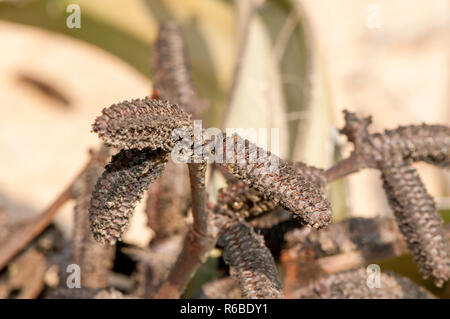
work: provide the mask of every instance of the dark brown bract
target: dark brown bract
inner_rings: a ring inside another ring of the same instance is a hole
[[[141,149],[148,148],[152,150],[160,149],[166,152],[170,152],[178,139],[172,136],[172,132],[178,128],[189,128],[191,124],[190,120],[190,116],[177,106],[166,101],[147,98],[128,101],[124,101],[104,109],[93,125],[93,131],[98,134],[105,144],[120,149]]]
[[[90,215],[91,229],[96,240],[105,243],[113,244],[120,239],[122,235],[128,226],[129,220],[134,211],[136,205],[149,185],[154,181],[162,174],[167,158],[167,154],[159,152],[155,152],[147,148],[142,150],[133,149],[131,150],[123,150],[113,157],[110,163],[106,167],[102,175],[98,180],[91,198],[89,210]]]
[[[223,141],[225,158],[223,166],[224,166],[237,177],[265,196],[265,198],[285,208],[291,212],[304,223],[316,228],[320,228],[325,226],[331,222],[331,207],[322,190],[315,180],[308,176],[301,174],[299,168],[269,152],[257,146],[253,143],[238,136],[237,134],[227,138],[225,134]]]
[[[445,233],[443,226],[443,221],[437,210],[435,202],[431,196],[427,191],[416,170],[407,163],[397,158],[387,158],[382,165],[381,169],[382,175],[383,185],[399,226],[400,230],[405,237],[409,248],[412,253],[415,260],[425,278],[431,276],[439,287],[450,278],[450,245]]]
[[[230,267],[230,273],[237,278],[244,298],[282,298],[282,287],[279,280],[275,262],[270,252],[266,247],[262,236],[256,234],[252,228],[243,221],[236,221],[230,225],[222,236],[222,240],[225,246],[223,253],[224,260]]]

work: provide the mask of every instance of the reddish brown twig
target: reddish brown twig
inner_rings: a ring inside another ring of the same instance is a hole
[[[192,209],[194,223],[193,227],[195,232],[202,236],[208,236],[208,217],[207,213],[206,192],[205,184],[206,164],[201,163],[199,164],[193,163],[188,164],[190,181],[191,185]]]
[[[344,177],[357,172],[362,168],[362,164],[354,154],[347,158],[342,160],[330,168],[325,172],[327,183],[329,183],[340,178]]]
[[[215,246],[215,237],[210,235],[208,219],[208,213],[206,209],[206,201],[205,178],[206,164],[196,164],[192,163],[188,165],[191,184],[192,208],[194,223],[190,229],[186,236],[184,245],[182,251],[167,280],[163,285],[156,296],[158,298],[179,298],[184,291],[189,281],[195,273],[200,265],[204,262],[209,252]]]
[[[188,165],[191,183],[192,207],[194,222],[186,236],[184,245],[182,251],[167,280],[162,286],[155,298],[179,298],[184,291],[189,281],[195,273],[200,265],[205,261],[210,251],[214,246],[216,241],[216,237],[212,228],[212,222],[208,216],[206,204],[205,175],[206,165],[202,163],[196,164],[192,163]]]
[[[38,235],[51,223],[54,217],[61,207],[68,201],[73,198],[72,189],[72,184],[62,192],[48,208],[33,220],[19,229],[3,243],[0,248],[0,270],[7,265],[11,258],[15,256],[19,252]]]
[[[160,25],[157,39],[153,47],[153,67],[155,75],[154,84],[155,88],[152,97],[160,99],[166,99],[179,105],[185,111],[191,114],[193,119],[200,119],[203,110],[202,103],[198,100],[196,89],[191,78],[190,61],[187,48],[181,31],[175,22],[167,22]],[[186,187],[188,176],[185,166],[169,162],[163,175],[150,187],[146,210],[149,221],[149,225],[155,232],[154,242],[179,233],[185,225],[183,219],[189,203],[189,191]]]
[[[192,227],[186,235],[183,248],[165,283],[162,286],[154,298],[167,298],[171,299],[178,298],[182,295],[190,279],[194,275],[198,268],[206,259],[210,251],[215,245],[217,237],[213,236],[206,237],[198,234]]]

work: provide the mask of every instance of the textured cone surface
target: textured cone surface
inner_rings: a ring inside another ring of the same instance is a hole
[[[435,125],[429,125],[423,124],[419,125],[402,126],[394,130],[387,130],[382,134],[373,134],[371,137],[372,144],[378,148],[383,150],[383,153],[388,153],[394,151],[400,153],[404,159],[414,161],[423,161],[437,166],[446,167],[450,167],[450,127]]]
[[[441,125],[426,125],[428,124],[403,126],[390,130],[386,130],[382,133],[369,134],[367,129],[371,122],[371,118],[360,118],[355,114],[345,110],[345,117],[346,123],[345,127],[341,130],[355,146],[355,153],[364,159],[366,166],[371,167],[378,168],[378,163],[383,161],[386,156],[395,154],[400,155],[405,160],[413,162],[422,161],[438,166],[445,167],[450,167],[450,127]]]
[[[368,282],[368,274],[364,269],[360,269],[343,273],[332,275],[319,280],[312,283],[306,287],[299,290],[296,297],[300,298],[325,299],[418,299],[430,299],[435,298],[433,295],[407,278],[395,274],[390,272],[380,273],[379,284],[379,289],[375,286],[369,287]],[[373,284],[376,285],[375,281]]]
[[[98,134],[105,144],[120,149],[131,149],[135,148],[140,149],[148,148],[152,150],[160,149],[166,152],[170,152],[177,140],[172,137],[172,132],[178,128],[190,128],[190,116],[182,110],[176,105],[167,103],[167,101],[145,98],[121,102],[103,110],[102,115],[97,118],[93,125],[93,131]]]
[[[135,207],[142,197],[144,191],[148,189],[149,185],[161,175],[164,169],[167,158],[166,153],[154,152],[149,149],[138,150],[134,149],[131,150],[123,150],[113,157],[110,163],[106,167],[104,172],[97,182],[91,200],[89,208],[91,227],[95,239],[100,242],[113,244],[120,239],[122,235],[128,226],[129,220],[134,211]]]
[[[155,73],[155,85],[163,99],[167,99],[173,103],[180,105],[185,111],[197,118],[200,112],[197,96],[190,74],[190,66],[189,59],[182,35],[180,30],[176,24],[172,22],[161,24],[157,40],[154,46],[154,58],[153,62]]]
[[[363,162],[366,167],[373,167],[378,169],[382,172],[383,185],[390,204],[395,214],[400,231],[405,237],[408,247],[425,278],[432,277],[437,286],[441,286],[450,277],[450,244],[446,237],[442,219],[438,212],[433,198],[429,195],[416,170],[410,166],[412,161],[423,161],[440,166],[448,166],[450,128],[436,125],[413,125],[386,131],[382,134],[368,134],[367,128],[371,121],[370,118],[360,119],[352,112],[345,112],[346,126],[341,130],[355,145],[354,156]]]
[[[409,248],[421,272],[426,278],[430,276],[434,279],[436,285],[441,286],[450,277],[450,245],[443,226],[443,221],[437,210],[433,198],[429,195],[416,170],[409,165],[396,158],[386,159],[382,167],[382,172],[383,186],[385,190],[390,204],[394,211],[400,230],[405,237]]]
[[[227,187],[219,190],[218,198],[217,202],[225,204],[230,211],[234,212],[235,216],[245,218],[255,217],[272,210],[277,206],[275,202],[265,199],[263,195],[253,189],[245,183],[241,181],[237,181],[229,184]]]
[[[322,169],[307,165],[301,162],[295,162],[294,165],[297,174],[300,174],[304,176],[308,176],[311,180],[322,188],[326,186],[327,181],[325,173],[326,172]]]
[[[273,201],[276,205],[280,205],[291,212],[304,223],[316,228],[320,228],[326,226],[331,220],[331,207],[320,186],[312,179],[309,176],[299,173],[299,169],[296,169],[294,165],[281,159],[275,155],[236,135],[230,137],[224,137],[223,143],[225,159],[223,165],[237,177],[260,192],[268,200]]]
[[[275,262],[270,252],[265,245],[262,236],[258,235],[244,222],[238,221],[229,226],[225,233],[222,236],[221,241],[225,244],[223,254],[224,261],[230,266],[230,273],[237,278],[242,294],[243,298],[255,298],[259,299],[266,298],[282,298],[282,287],[279,280]]]

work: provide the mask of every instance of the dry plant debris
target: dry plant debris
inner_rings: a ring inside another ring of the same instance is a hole
[[[381,273],[382,289],[369,289],[366,284],[367,274],[361,267],[377,259],[400,255],[409,250],[424,277],[432,277],[437,286],[442,286],[450,277],[450,258],[449,229],[444,227],[433,198],[428,192],[412,164],[420,160],[444,169],[450,167],[450,127],[424,124],[407,126],[372,134],[368,132],[372,118],[359,118],[355,113],[345,112],[346,125],[341,131],[355,147],[352,155],[326,170],[282,159],[236,134],[230,135],[222,133],[206,140],[203,128],[197,131],[192,120],[201,118],[202,108],[190,75],[189,59],[180,30],[174,23],[162,24],[154,49],[155,89],[151,96],[118,103],[104,109],[92,126],[104,145],[92,154],[89,163],[51,206],[33,221],[21,227],[23,234],[15,234],[0,245],[0,269],[8,264],[10,273],[28,258],[38,260],[40,272],[29,281],[34,283],[23,290],[26,296],[36,297],[41,290],[47,265],[44,255],[26,246],[49,225],[58,208],[71,198],[75,200],[75,231],[72,258],[84,268],[83,288],[75,292],[70,289],[55,289],[47,296],[93,298],[126,298],[134,295],[99,288],[109,288],[115,247],[127,228],[136,206],[146,191],[150,194],[146,207],[150,225],[155,230],[155,239],[145,251],[127,249],[141,267],[145,279],[143,296],[159,298],[178,298],[182,296],[190,280],[215,247],[220,247],[229,275],[203,285],[202,296],[210,298],[434,298],[431,294],[408,279],[391,273]],[[351,219],[331,224],[332,209],[325,195],[326,184],[366,168],[374,168],[380,170],[384,188],[396,219]],[[235,177],[219,192],[216,202],[210,202],[206,190],[206,167],[212,161]],[[182,136],[175,133],[184,130],[184,148],[187,167],[183,164],[167,163],[175,146],[182,141]],[[280,279],[277,268],[278,263],[284,269],[284,277]],[[0,278],[0,295],[5,289],[4,278]],[[117,152],[106,165],[114,148]],[[192,221],[187,218],[190,205]],[[24,248],[26,252],[14,259]],[[191,189],[186,188],[188,177]],[[178,190],[174,184],[183,184]]]

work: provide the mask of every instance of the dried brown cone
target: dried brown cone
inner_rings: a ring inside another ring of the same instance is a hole
[[[93,131],[98,134],[105,144],[120,149],[141,149],[148,148],[152,150],[160,149],[166,152],[170,152],[177,140],[172,137],[172,133],[176,128],[190,127],[190,116],[176,105],[170,104],[166,101],[147,98],[141,99],[137,99],[130,101],[124,101],[104,109],[101,116],[97,117],[93,125]]]
[[[240,181],[230,183],[226,188],[219,189],[217,204],[223,204],[237,217],[245,219],[252,217],[255,217],[272,210],[277,206],[273,201],[267,200],[258,192],[254,189],[253,189],[245,183]]]
[[[92,231],[96,240],[103,243],[115,244],[121,237],[128,226],[129,220],[133,213],[136,205],[142,197],[144,191],[148,189],[149,185],[157,179],[163,172],[167,158],[167,154],[159,151],[153,151],[148,148],[141,150],[134,149],[128,150],[123,150],[114,156],[111,161],[106,167],[104,172],[98,180],[90,202],[89,213],[89,217]]]
[[[356,147],[352,155],[359,163],[359,167],[371,167],[379,169],[382,173],[383,185],[391,206],[394,211],[400,230],[405,237],[409,247],[420,270],[424,277],[432,276],[437,286],[441,286],[450,276],[450,245],[445,235],[442,219],[438,212],[433,198],[429,195],[416,170],[411,167],[411,162],[419,160],[427,161],[434,164],[446,166],[448,147],[448,128],[428,125],[403,127],[380,134],[369,135],[367,129],[371,122],[371,118],[360,119],[354,113],[345,112],[346,126],[341,130]]]
[[[306,176],[308,176],[312,181],[318,185],[323,188],[326,186],[327,181],[326,177],[325,172],[323,169],[317,168],[313,166],[310,166],[304,163],[300,162],[296,162],[293,164],[297,173]]]
[[[160,25],[158,36],[154,46],[153,55],[153,62],[155,73],[155,85],[162,97],[174,103],[179,105],[196,119],[200,117],[201,110],[199,101],[191,78],[190,63],[187,50],[179,27],[173,22],[167,22]]]
[[[442,125],[431,125],[424,124],[418,125],[402,126],[393,130],[387,130],[382,134],[373,134],[371,137],[373,145],[378,148],[384,148],[384,153],[395,151],[400,153],[404,159],[415,161],[423,161],[433,165],[444,167],[450,167],[450,128]]]
[[[443,221],[437,210],[436,205],[432,197],[428,193],[416,170],[410,166],[408,162],[404,162],[401,158],[393,156],[385,160],[381,167],[383,186],[398,223],[400,230],[405,237],[409,248],[422,274],[426,278],[431,276],[434,280],[435,284],[440,287],[443,283],[449,279],[450,273],[450,245],[443,226]]]
[[[431,299],[435,298],[432,294],[409,279],[395,274],[391,272],[380,273],[379,283],[380,287],[369,288],[368,281],[370,274],[364,268],[337,274],[326,277],[312,283],[306,287],[299,289],[296,295],[297,298],[308,299],[401,299]]]
[[[283,298],[281,282],[279,280],[276,265],[272,255],[265,245],[262,236],[256,234],[252,228],[243,221],[235,221],[230,225],[221,237],[221,242],[224,243],[223,257],[225,261],[230,267],[230,273],[238,280],[241,291],[244,298],[255,298],[259,299],[268,298]]]
[[[280,205],[291,212],[304,223],[316,228],[320,228],[326,226],[331,220],[331,207],[323,192],[321,187],[310,177],[306,175],[300,174],[293,164],[287,162],[257,146],[255,144],[236,135],[227,138],[226,135],[223,135],[223,155],[225,155],[222,165],[225,167],[237,177],[260,192],[268,200],[273,201],[276,205]],[[242,157],[243,163],[239,158]]]
[[[89,165],[84,172],[75,183],[76,190],[74,192],[75,196],[74,221],[74,238],[73,242],[74,248],[74,262],[79,265],[82,270],[81,282],[83,287],[92,288],[103,288],[107,286],[108,276],[113,264],[114,252],[114,247],[107,245],[102,245],[95,240],[90,230],[89,215],[88,209],[91,197],[93,191],[97,180],[101,175],[109,156],[109,151],[106,147],[102,147],[99,151],[91,152],[91,160]]]
[[[238,284],[234,278],[230,277],[223,277],[225,278],[216,279],[203,285],[200,298],[203,299],[242,299],[242,295]]]
[[[346,124],[341,133],[345,134],[348,138],[355,146],[354,156],[359,158],[361,167],[367,167],[378,168],[378,163],[383,161],[386,154],[400,154],[404,160],[408,160],[413,162],[422,161],[438,166],[445,167],[450,167],[450,127],[439,125],[427,125],[427,124],[403,126],[390,130],[386,130],[382,133],[369,134],[367,130],[372,121],[371,117],[364,118],[360,118],[354,113],[348,111],[344,111]]]

